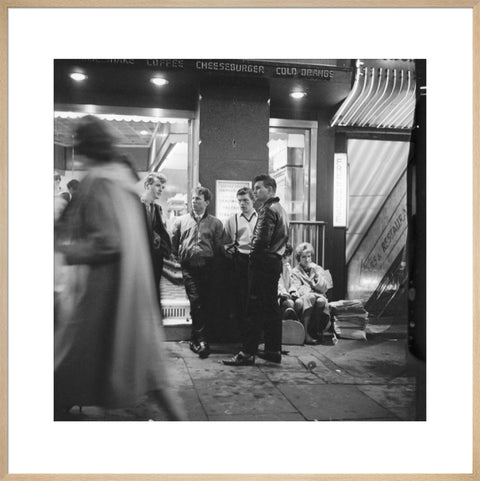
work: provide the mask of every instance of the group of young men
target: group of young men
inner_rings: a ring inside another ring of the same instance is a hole
[[[210,353],[208,330],[208,306],[215,256],[231,256],[233,268],[236,311],[239,318],[242,349],[230,359],[225,359],[223,363],[230,366],[254,365],[256,356],[275,363],[281,363],[282,322],[278,299],[278,283],[282,268],[282,259],[288,239],[288,217],[276,194],[276,181],[265,173],[254,178],[253,189],[243,188],[236,193],[240,212],[229,218],[224,225],[219,219],[207,213],[212,196],[208,188],[198,187],[193,191],[191,212],[177,218],[174,223],[171,238],[166,230],[160,206],[156,202],[165,187],[166,179],[162,174],[152,173],[145,180],[145,193],[142,198],[149,224],[155,282],[158,289],[163,267],[163,259],[173,254],[181,266],[185,289],[190,305],[190,313],[192,320],[192,330],[190,349],[202,358],[208,357]],[[264,334],[265,350],[258,350],[263,330]],[[256,200],[259,206],[258,212],[253,208]]]

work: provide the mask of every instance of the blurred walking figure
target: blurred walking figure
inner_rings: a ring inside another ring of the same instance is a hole
[[[154,276],[157,295],[160,295],[159,286],[164,263],[164,258],[168,258],[171,254],[172,245],[171,240],[164,223],[161,206],[154,202],[160,197],[165,187],[167,179],[163,174],[157,173],[150,173],[145,179],[144,184],[145,192],[141,198],[146,212],[148,229],[150,236],[150,243]]]
[[[138,402],[141,396],[150,391],[170,420],[182,419],[182,410],[169,391],[165,361],[162,352],[163,337],[158,303],[156,298],[144,216],[138,196],[134,189],[135,180],[130,168],[114,149],[114,139],[104,122],[93,116],[86,116],[80,120],[75,133],[75,151],[83,156],[88,173],[79,185],[76,201],[62,218],[57,230],[56,246],[69,266],[64,287],[57,306],[55,336],[55,414],[64,412],[74,405],[114,408],[131,406]]]

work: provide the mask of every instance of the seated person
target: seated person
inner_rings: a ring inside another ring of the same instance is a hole
[[[290,292],[290,280],[292,269],[288,259],[293,251],[292,246],[288,243],[286,246],[285,252],[282,257],[282,272],[280,275],[278,286],[278,300],[282,314],[282,319],[299,320],[294,308],[294,300]]]
[[[330,273],[312,261],[314,253],[313,245],[307,243],[300,243],[295,250],[295,257],[298,263],[296,267],[292,270],[290,278],[290,288],[291,294],[294,299],[294,308],[305,328],[305,344],[315,344],[323,338],[323,332],[331,327],[330,318],[330,312],[326,293],[333,285]]]

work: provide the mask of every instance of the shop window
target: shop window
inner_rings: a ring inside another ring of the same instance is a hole
[[[277,181],[277,193],[291,220],[300,221],[315,220],[316,193],[315,189],[316,169],[316,156],[312,144],[316,142],[316,123],[310,122],[278,120],[272,119],[270,124],[269,143],[269,174]]]
[[[165,215],[168,229],[173,225],[174,218],[185,213],[187,208],[188,194],[195,182],[194,175],[195,169],[192,146],[193,124],[193,112],[163,111],[161,116],[157,115],[157,109],[98,106],[94,106],[92,113],[106,121],[118,141],[119,152],[126,154],[140,179],[137,185],[139,196],[143,191],[143,180],[149,172],[156,171],[164,174],[167,178],[167,185],[159,201]],[[54,164],[56,173],[60,176],[60,185],[56,186],[56,194],[66,190],[66,184],[72,179],[81,179],[85,172],[81,159],[75,152],[73,145],[73,132],[78,118],[88,114],[82,105],[62,105],[55,108],[55,157]]]
[[[188,179],[188,143],[186,140],[173,143],[169,152],[158,169],[158,171],[166,176],[167,180],[166,187],[159,202],[161,205],[166,218],[167,230],[171,231],[175,218],[187,212],[187,193],[189,192]]]

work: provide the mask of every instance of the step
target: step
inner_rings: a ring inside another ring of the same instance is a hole
[[[174,341],[189,340],[191,333],[190,305],[188,299],[162,299],[162,306],[161,310],[162,316],[162,323],[164,327],[165,337],[167,341]]]
[[[166,341],[185,341],[190,339],[191,335],[191,328],[192,324],[190,320],[181,319],[175,318],[164,318],[163,322],[165,338]]]
[[[190,318],[190,305],[188,299],[183,298],[181,299],[175,299],[171,298],[169,299],[162,299],[161,304],[161,311],[162,319],[176,318],[185,320]]]

